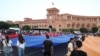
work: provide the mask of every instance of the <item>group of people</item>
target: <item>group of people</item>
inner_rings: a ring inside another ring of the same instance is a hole
[[[83,44],[82,45],[82,40],[79,40],[74,37],[75,38],[70,38],[70,40],[67,47],[67,54],[66,52],[65,56],[87,56],[87,53],[81,49],[81,48]],[[46,35],[46,39],[43,43],[44,52],[44,56],[52,56],[53,52],[53,44],[51,40],[50,40],[48,35]],[[83,37],[84,37],[84,36],[83,35]],[[84,41],[84,40],[83,39],[83,41]]]
[[[67,46],[68,52],[67,51],[66,56],[87,56],[87,53],[81,49],[82,45],[83,45],[81,40],[77,40],[76,38],[71,38],[68,44],[68,48]]]
[[[81,49],[82,45],[82,41],[76,40],[75,38],[71,38],[68,44],[68,49],[67,47],[68,51],[66,54],[66,56],[87,56],[87,53],[82,50]],[[0,46],[1,44],[0,49],[1,52],[1,48],[2,49],[4,56],[14,56],[13,53],[14,49],[12,47],[12,42],[7,35],[8,34],[2,34],[2,37],[0,33]],[[46,34],[46,39],[43,43],[43,55],[46,56],[52,56],[53,52],[53,43],[50,39],[49,35]],[[24,56],[25,45],[25,41],[22,35],[20,33],[18,36],[17,45],[16,43],[18,50],[18,56]],[[67,46],[67,45],[66,44],[66,46]]]
[[[0,32],[1,37],[0,35],[0,53],[2,51],[4,56],[14,56],[13,53],[14,50],[12,46],[12,42],[9,38],[7,34],[2,33],[2,36]],[[25,43],[25,41],[22,35],[20,33],[18,36],[17,45],[16,43],[18,50],[18,56],[24,56]]]

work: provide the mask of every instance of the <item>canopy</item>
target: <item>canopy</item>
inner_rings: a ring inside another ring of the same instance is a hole
[[[18,31],[22,29],[18,28],[15,28],[11,27],[9,29],[15,30],[19,30]]]

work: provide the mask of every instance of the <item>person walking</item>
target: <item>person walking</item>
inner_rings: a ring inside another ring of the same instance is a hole
[[[12,42],[7,35],[6,37],[5,35],[5,40],[3,37],[2,42],[3,50],[4,56],[13,56],[13,49],[11,43],[12,45]]]
[[[67,47],[68,51],[66,55],[64,56],[70,56],[72,51],[73,51],[74,47],[74,43],[75,39],[73,38],[71,38],[69,42]]]
[[[19,33],[17,42],[18,52],[18,56],[24,56],[25,45],[25,41],[22,35],[20,34]]]
[[[43,43],[44,52],[44,56],[51,56],[53,53],[53,42],[48,38],[51,38],[47,35],[46,34],[46,39]]]

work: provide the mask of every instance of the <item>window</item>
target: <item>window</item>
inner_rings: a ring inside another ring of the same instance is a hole
[[[79,19],[81,18],[77,17],[77,21],[81,20]]]
[[[85,19],[86,18],[82,18],[83,22]]]
[[[51,22],[54,23],[54,21]]]
[[[97,21],[97,18],[94,18],[94,21]]]
[[[85,24],[82,24],[81,27],[85,27]]]
[[[47,27],[47,25],[44,26]]]
[[[80,24],[77,24],[77,28],[80,27]]]
[[[67,16],[67,18],[71,18],[71,16]]]
[[[61,25],[58,26],[61,27]]]
[[[42,27],[40,24],[39,27]]]
[[[72,27],[75,27],[75,23],[74,24],[73,22]]]
[[[61,29],[58,30],[61,31]]]
[[[96,25],[97,24],[92,24],[92,27],[95,27]]]
[[[71,20],[71,16],[67,16],[67,20]]]
[[[70,27],[70,24],[67,24],[67,27]]]
[[[90,24],[87,24],[87,28],[90,28]]]
[[[44,25],[41,26],[44,27]]]

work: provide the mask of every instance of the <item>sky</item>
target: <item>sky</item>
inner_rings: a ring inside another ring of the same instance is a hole
[[[25,17],[28,17],[34,19],[32,20],[37,19],[46,19],[46,15],[47,13],[46,9],[49,8],[55,7],[59,9],[60,10],[60,14],[66,13],[78,15],[82,15],[86,16],[84,15],[91,16],[100,16],[100,0],[0,0],[0,21],[5,21],[9,20],[16,21],[23,21]],[[53,7],[52,3],[53,1],[54,5]]]

